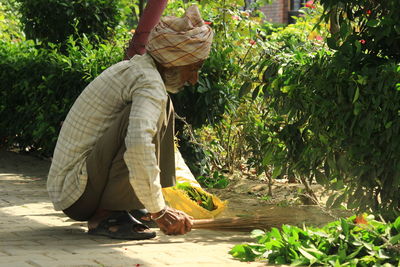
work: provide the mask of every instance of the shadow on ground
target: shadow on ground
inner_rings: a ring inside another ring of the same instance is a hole
[[[217,254],[213,261],[237,263],[231,259],[228,253],[230,247],[238,243],[249,241],[248,234],[202,230],[194,230],[185,236],[166,236],[156,229],[158,235],[155,239],[144,241],[131,241],[115,240],[104,237],[90,236],[86,233],[85,223],[72,221],[61,212],[54,211],[53,207],[48,198],[45,186],[49,162],[28,156],[6,151],[0,151],[0,266],[143,266],[184,265],[188,262],[206,262],[208,257],[213,254]]]

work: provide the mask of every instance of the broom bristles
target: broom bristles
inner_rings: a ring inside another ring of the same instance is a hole
[[[194,220],[192,228],[195,229],[221,230],[230,231],[250,231],[256,229],[269,229],[272,227],[279,227],[286,222],[281,221],[277,221],[277,218],[274,218],[266,216],[253,216],[251,217],[236,217],[228,218],[206,219],[198,219]]]

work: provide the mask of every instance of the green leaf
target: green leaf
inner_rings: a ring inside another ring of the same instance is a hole
[[[340,219],[341,223],[342,230],[346,237],[348,237],[349,233],[349,225],[347,221],[344,219],[342,218]]]
[[[314,170],[316,182],[321,185],[326,185],[330,182],[329,181],[326,176],[326,175],[321,172],[318,170]]]
[[[380,22],[379,20],[373,19],[374,20],[370,20],[367,22],[367,26],[371,27],[375,27],[379,26]]]
[[[280,175],[282,171],[282,166],[275,166],[275,167],[272,174],[272,178],[274,179]]]
[[[359,98],[360,92],[359,87],[357,87],[354,95],[352,103],[354,104],[358,99]]]
[[[400,216],[398,217],[397,218],[393,224],[394,228],[399,232],[400,232]]]
[[[265,232],[261,230],[257,229],[256,229],[252,231],[251,234],[251,238],[253,238],[257,239],[265,235]]]
[[[355,251],[348,255],[346,259],[348,260],[352,259],[358,255],[363,248],[361,245],[360,247],[358,247]]]
[[[309,265],[311,265],[318,261],[318,259],[306,251],[303,246],[302,246],[298,248],[299,252],[310,261]]]
[[[226,188],[229,184],[229,180],[225,179],[227,178],[223,178],[219,180],[213,185],[213,188],[222,189]]]
[[[234,257],[244,261],[253,261],[261,254],[259,253],[255,253],[255,249],[254,251],[251,246],[246,244],[241,244],[243,245],[237,245],[232,248],[229,253]]]
[[[360,114],[360,113],[362,109],[362,104],[358,102],[357,101],[354,105],[354,107],[353,111],[354,115],[356,115]]]
[[[330,195],[327,200],[326,202],[326,206],[328,207],[332,207],[333,202],[336,198],[337,194],[336,193],[331,195]]]
[[[328,38],[327,39],[327,43],[328,47],[334,50],[337,50],[338,48],[338,46],[336,40],[332,37]]]
[[[245,82],[241,87],[239,91],[239,98],[243,97],[245,95],[250,92],[250,91],[252,87],[252,83],[250,82]]]
[[[252,95],[252,99],[255,100],[257,97],[260,91],[261,85],[258,85],[253,91]]]
[[[272,77],[276,75],[279,69],[279,65],[276,63],[272,63],[272,64],[268,66],[263,75],[263,81],[266,82]]]
[[[346,195],[347,194],[343,193],[338,197],[336,198],[332,205],[332,208],[337,208],[342,204],[346,197]]]
[[[400,239],[400,234],[398,234],[394,236],[388,241],[393,245],[394,245],[398,243],[399,243]]]

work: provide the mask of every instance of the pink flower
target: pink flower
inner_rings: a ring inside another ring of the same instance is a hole
[[[358,41],[363,45],[366,43],[366,40],[362,39]]]
[[[314,9],[315,8],[314,1],[312,0],[310,0],[305,3],[305,7]]]
[[[240,18],[238,16],[234,15],[233,14],[231,18],[234,20],[239,20]]]
[[[323,39],[323,37],[319,35],[315,36],[315,39],[319,41],[322,41]]]
[[[256,41],[255,40],[251,40],[248,42],[252,45],[256,44]]]

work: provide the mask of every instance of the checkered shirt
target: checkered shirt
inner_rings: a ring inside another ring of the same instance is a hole
[[[129,118],[129,124],[125,142],[127,149],[124,158],[130,174],[129,180],[138,198],[149,212],[157,212],[164,208],[165,204],[160,185],[160,171],[157,161],[155,147],[152,141],[157,131],[157,123],[162,116],[166,116],[167,93],[164,84],[152,58],[146,54],[142,56],[137,55],[130,60],[117,63],[104,71],[88,85],[77,99],[68,114],[63,124],[54,153],[48,177],[47,188],[50,197],[56,210],[62,210],[67,208],[77,201],[84,191],[87,181],[86,158],[97,141],[111,124],[118,114],[129,102],[133,103]]]

